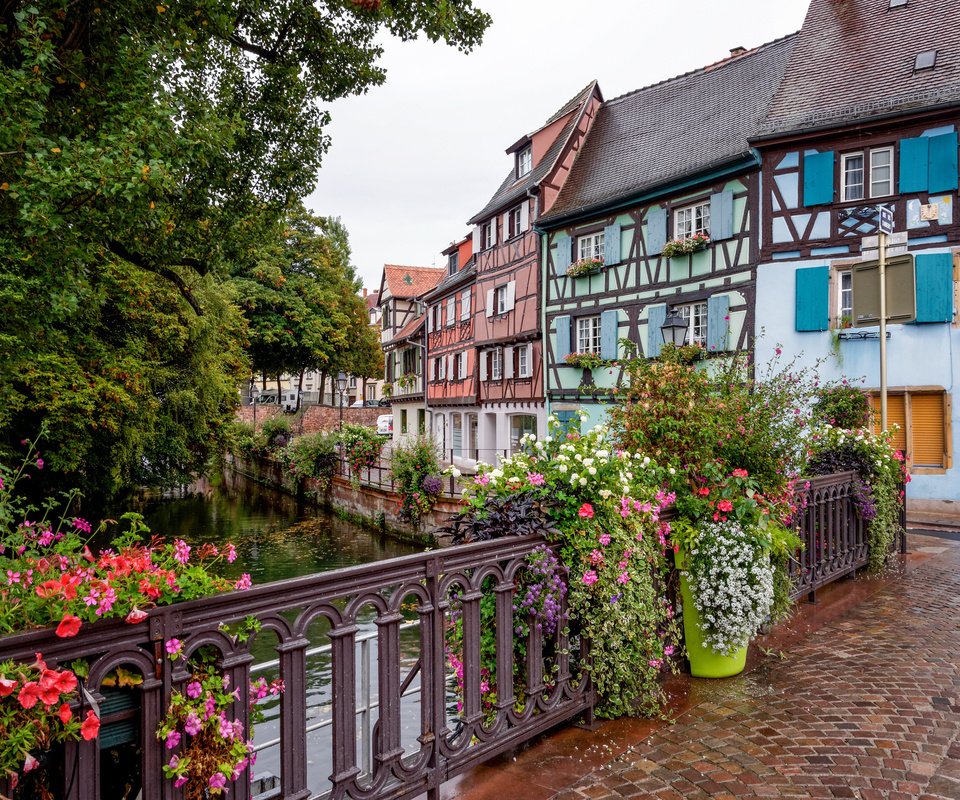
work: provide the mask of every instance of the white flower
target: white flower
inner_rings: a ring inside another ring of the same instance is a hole
[[[494,480],[503,477],[503,470],[499,468],[496,468],[489,473],[491,479]]]
[[[609,453],[606,449],[601,449],[596,452],[596,456],[600,459],[605,459],[609,457]]]
[[[586,478],[582,477],[581,477],[579,481],[580,485],[582,486],[586,486],[588,482]]]
[[[611,490],[606,489],[602,489],[598,492],[600,496],[605,499],[609,498],[612,494]]]
[[[668,470],[669,474],[671,475],[675,475],[675,469],[671,467]]]
[[[571,480],[574,481],[575,481],[579,478],[579,474],[577,473],[572,473],[571,476]]]
[[[565,464],[560,464],[557,468],[559,472],[564,473],[565,473],[569,470]]]
[[[588,473],[592,476],[594,476],[598,473],[595,467],[590,466],[588,469]]]
[[[461,472],[456,466],[451,466],[449,471],[451,476],[454,478],[458,478],[461,477]]]
[[[544,450],[545,446],[543,442],[539,441],[538,440],[535,444],[536,449],[540,450],[540,451]]]
[[[592,458],[586,458],[581,460],[584,466],[589,467],[594,463],[594,459]]]
[[[643,466],[648,466],[650,463],[650,458],[648,457],[644,457],[642,462]]]

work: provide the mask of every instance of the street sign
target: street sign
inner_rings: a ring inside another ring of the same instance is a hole
[[[908,252],[908,235],[906,231],[902,231],[888,235],[886,245],[886,253],[888,257],[903,254]],[[861,237],[861,258],[866,260],[877,259],[879,255],[879,235]]]
[[[886,301],[886,322],[905,323],[916,319],[914,258],[912,254],[888,256],[885,265]],[[853,327],[868,327],[878,325],[880,321],[880,295],[879,260],[870,260],[853,266],[852,277]]]
[[[893,219],[893,210],[888,206],[882,204],[877,207],[879,216],[878,225],[878,229],[880,233],[889,235],[893,233],[894,224]]]

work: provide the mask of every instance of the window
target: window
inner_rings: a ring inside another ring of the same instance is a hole
[[[852,302],[852,271],[849,269],[837,271],[837,327],[848,327],[852,322],[853,313]]]
[[[375,383],[370,383],[365,388],[365,402],[369,403],[373,403],[377,400],[376,396],[377,388]]]
[[[353,376],[352,375],[349,379],[349,381],[348,388],[352,389],[356,389],[357,387],[357,378]]]
[[[517,348],[517,377],[524,378],[530,377],[530,366],[529,345],[525,345]]]
[[[599,355],[601,351],[601,319],[598,314],[597,316],[583,317],[577,319],[577,352],[584,353],[594,353]]]
[[[463,376],[463,370],[462,361],[464,357],[461,353],[454,354],[453,365],[453,373],[450,377],[451,380],[460,380]]]
[[[424,409],[418,409],[417,414],[417,430],[420,435],[424,435],[426,431],[426,413]]]
[[[947,428],[949,421],[949,395],[939,390],[905,390],[888,394],[888,427],[896,424],[899,428],[892,441],[893,446],[904,453],[910,472],[940,472],[950,468],[951,453]],[[871,396],[874,430],[880,431],[880,398],[877,392]]]
[[[460,301],[461,305],[461,320],[468,320],[472,311],[472,293],[469,289],[462,293]]]
[[[452,296],[447,299],[446,324],[449,327],[454,325],[456,321],[456,297]]]
[[[412,348],[407,348],[402,353],[402,374],[415,374],[417,371],[417,351]]]
[[[495,222],[492,220],[481,226],[481,239],[480,244],[482,251],[493,246],[493,239]]]
[[[526,175],[532,170],[532,147],[529,146],[518,152],[517,157],[517,179]]]
[[[869,186],[869,198],[887,196],[893,193],[893,147],[883,147],[864,152],[845,154],[841,156],[841,199],[846,202],[865,199],[867,186]],[[865,158],[869,158],[869,172],[867,172]]]
[[[445,357],[434,357],[434,374],[436,382],[445,380]]]
[[[698,233],[709,235],[710,229],[710,204],[707,202],[675,210],[675,226],[675,238],[679,239],[688,238]]]
[[[400,414],[400,434],[406,434],[408,425],[407,418],[407,409],[401,409]]]
[[[385,330],[390,327],[391,311],[389,304],[388,304],[383,307],[382,316],[382,329]]]
[[[507,286],[505,285],[495,289],[494,303],[495,313],[499,314],[503,314],[507,312]]]
[[[452,275],[456,273],[459,269],[459,254],[456,250],[448,256],[448,273]]]
[[[498,347],[491,351],[491,380],[497,381],[502,379],[503,373],[503,349]]]
[[[442,327],[442,309],[440,304],[430,307],[430,325],[432,330],[436,331]]]
[[[707,333],[707,303],[695,303],[675,308],[675,311],[687,321],[689,326],[686,340],[686,344],[694,344],[706,347]]]
[[[537,420],[535,416],[531,415],[516,415],[511,417],[510,430],[511,452],[519,451],[520,441],[525,434],[531,434],[535,435],[537,430]]]
[[[604,255],[604,234],[602,231],[595,234],[586,235],[578,237],[578,247],[579,259],[602,259]]]
[[[508,219],[509,223],[508,228],[508,237],[512,238],[518,236],[522,233],[521,206],[517,206],[508,212]]]

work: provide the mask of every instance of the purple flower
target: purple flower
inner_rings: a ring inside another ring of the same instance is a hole
[[[531,472],[527,474],[527,479],[532,486],[541,486],[545,484],[545,479],[543,475],[539,473]]]
[[[186,690],[188,697],[195,699],[199,697],[202,692],[202,687],[200,683],[195,680],[187,685]]]
[[[174,782],[174,787],[178,788],[186,784],[188,780],[188,776],[179,776]]]
[[[439,476],[433,475],[426,475],[421,482],[421,487],[428,495],[437,496],[442,492],[443,484],[442,480]]]
[[[227,780],[225,776],[221,773],[217,772],[210,777],[208,783],[211,788],[217,789],[221,789],[225,787]]]
[[[234,587],[237,590],[249,590],[252,584],[250,575],[247,573],[243,573],[239,579],[235,582]]]
[[[165,745],[167,749],[174,749],[180,742],[181,737],[180,733],[174,730],[175,731],[170,731],[165,740]],[[173,768],[177,765],[174,764],[172,758],[170,766]],[[175,755],[174,759],[176,759]]]
[[[38,457],[36,460],[36,465],[39,470],[43,470],[44,462],[42,458]]]
[[[188,715],[184,723],[184,731],[189,735],[194,736],[198,734],[201,729],[201,722],[199,718],[192,710]]]
[[[176,769],[179,764],[179,756],[175,755],[171,757],[168,765],[170,769]],[[173,732],[170,733],[173,735]],[[169,736],[168,739],[169,741]]]
[[[228,543],[223,549],[223,553],[225,556],[228,563],[232,563],[236,560],[237,556],[235,547],[232,543]]]
[[[188,562],[191,548],[186,542],[180,539],[176,539],[174,543],[174,549],[173,558],[180,563],[184,565]]]
[[[171,638],[165,642],[165,649],[168,655],[175,658],[181,654],[183,644],[178,638]]]

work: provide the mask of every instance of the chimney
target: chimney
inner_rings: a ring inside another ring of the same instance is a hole
[[[737,46],[730,49],[730,58],[735,57],[747,52],[746,48],[742,46]]]
[[[363,298],[366,298],[368,293],[368,291],[366,287],[364,287],[362,291],[363,291]]]

